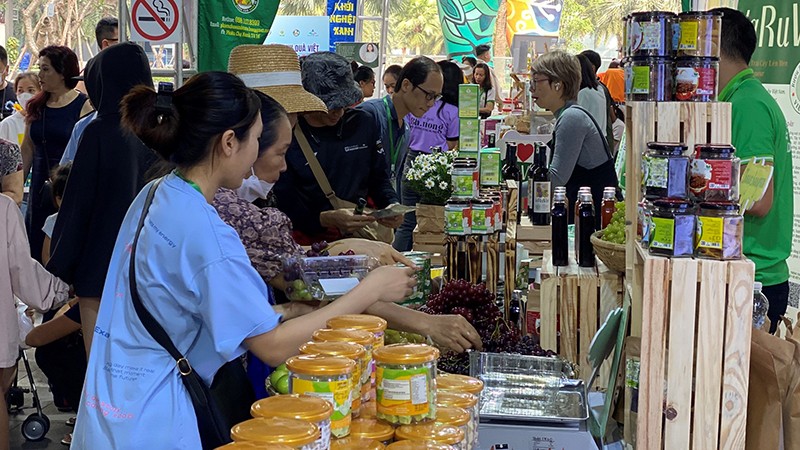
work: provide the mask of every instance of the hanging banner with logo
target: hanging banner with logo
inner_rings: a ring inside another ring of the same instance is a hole
[[[327,0],[327,15],[329,16],[330,28],[329,40],[330,46],[330,51],[336,52],[336,44],[342,42],[349,42],[351,43],[355,41],[355,35],[357,18],[356,14],[357,8],[357,0]]]
[[[437,7],[444,35],[446,53],[453,58],[464,55],[474,55],[474,48],[481,44],[492,44],[499,4],[499,0],[437,0]]]
[[[292,48],[297,52],[299,56],[305,56],[309,54],[321,51],[327,51],[329,47],[328,24],[328,16],[278,16],[275,20],[268,36],[263,44],[281,44],[286,45]]]
[[[512,45],[514,36],[518,34],[553,37],[558,37],[560,23],[563,7],[563,0],[506,0],[506,34],[508,45]]]
[[[198,5],[198,71],[226,71],[230,52],[236,46],[246,44],[259,44],[263,43],[270,30],[278,10],[279,0],[215,0],[211,1],[200,1]]]
[[[757,47],[749,65],[780,106],[786,118],[789,131],[794,173],[794,232],[792,253],[788,261],[792,284],[800,283],[800,53],[800,38],[796,31],[800,26],[797,10],[797,3],[784,0],[739,0],[738,8],[754,22],[757,36]],[[796,284],[793,288],[793,296],[796,302],[797,290]]]
[[[344,57],[349,61],[355,61],[360,65],[364,65],[374,69],[378,67],[379,55],[379,47],[377,43],[344,43],[340,42],[335,45],[336,53]]]

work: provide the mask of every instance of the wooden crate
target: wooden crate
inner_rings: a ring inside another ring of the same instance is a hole
[[[568,267],[555,267],[552,263],[552,253],[548,250],[544,255],[542,274],[540,306],[541,313],[540,340],[542,348],[557,350],[561,356],[577,364],[580,369],[580,377],[587,381],[592,372],[587,359],[590,344],[599,327],[613,309],[622,306],[623,294],[622,276],[610,270],[598,260],[596,268],[581,268],[572,257]],[[601,367],[600,374],[594,385],[603,388],[607,385],[610,369],[610,361]]]
[[[511,297],[515,288],[517,254],[516,253],[517,233],[517,216],[521,213],[518,209],[519,187],[514,180],[506,181],[506,187],[508,192],[506,208],[507,214],[507,220],[505,234],[504,263],[504,293],[505,313],[507,317]]]
[[[517,242],[523,245],[528,250],[531,255],[543,255],[545,251],[551,249],[552,232],[550,226],[536,226],[532,225],[528,216],[523,216],[521,222],[521,224],[517,226],[516,235]]]
[[[464,279],[475,284],[484,282],[488,290],[493,293],[497,293],[499,279],[500,259],[499,232],[488,235],[446,236],[445,241],[444,263],[446,267],[445,272],[446,278],[450,280],[457,279]]]
[[[752,323],[754,264],[747,260],[724,262],[689,259],[669,259],[652,256],[636,245],[634,270],[635,286],[641,285],[641,293],[644,300],[642,312],[641,363],[637,429],[637,449],[743,449],[745,437]]]
[[[433,265],[440,266],[444,264],[444,259],[443,257],[445,249],[444,245],[445,235],[441,234],[421,233],[415,228],[413,235],[413,242],[412,247],[414,251],[428,252],[433,254],[431,261]]]

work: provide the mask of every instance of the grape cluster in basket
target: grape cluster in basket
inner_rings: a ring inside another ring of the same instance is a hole
[[[602,240],[617,244],[624,244],[626,240],[625,230],[626,226],[625,219],[625,202],[617,202],[615,205],[615,211],[609,224],[604,230],[602,237]]]

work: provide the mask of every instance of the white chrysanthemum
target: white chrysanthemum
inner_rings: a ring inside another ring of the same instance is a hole
[[[432,180],[428,179],[429,180],[426,180],[424,184],[426,188],[431,189],[435,186],[434,182]]]
[[[447,182],[441,181],[439,184],[439,188],[442,190],[447,190],[449,186]]]

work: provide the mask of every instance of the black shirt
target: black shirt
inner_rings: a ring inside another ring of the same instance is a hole
[[[6,86],[2,93],[2,103],[0,104],[2,108],[2,116],[0,120],[4,119],[12,115],[15,111],[13,107],[17,100],[14,87],[12,83],[8,82]]]

